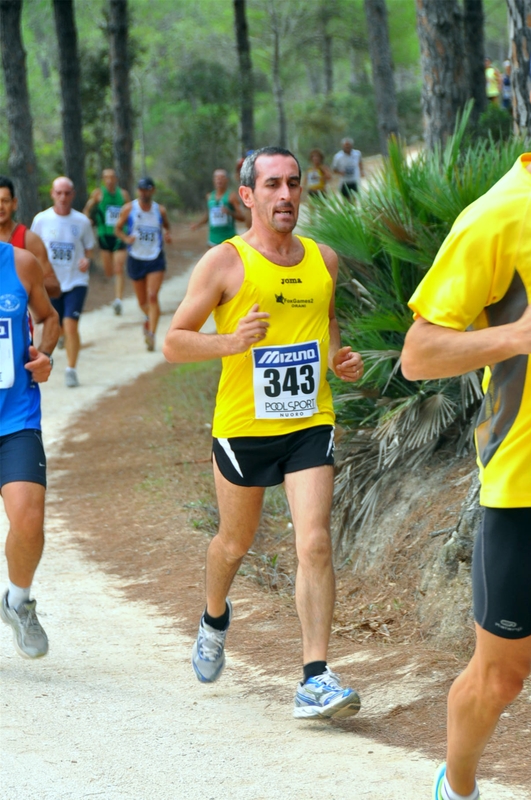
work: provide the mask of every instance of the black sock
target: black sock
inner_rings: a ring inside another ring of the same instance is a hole
[[[230,615],[229,614],[229,608],[227,604],[226,605],[225,612],[221,616],[217,617],[213,617],[209,615],[207,610],[205,609],[203,617],[205,623],[211,627],[215,629],[220,631],[224,631],[228,628]]]
[[[306,683],[310,678],[318,676],[324,673],[326,669],[327,663],[326,661],[314,661],[307,664],[303,666],[304,676],[303,683]]]

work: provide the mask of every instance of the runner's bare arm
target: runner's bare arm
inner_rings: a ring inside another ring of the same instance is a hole
[[[338,257],[334,250],[325,245],[319,244],[320,252],[333,280],[333,290],[329,310],[329,325],[330,339],[328,365],[337,377],[348,382],[353,382],[360,379],[363,374],[363,361],[360,354],[353,351],[350,346],[341,347],[340,333],[337,319],[335,315],[335,292],[338,270]]]
[[[102,195],[101,189],[95,188],[91,194],[84,208],[83,207],[83,212],[92,222],[91,212],[95,205],[101,201]]]
[[[401,359],[402,371],[407,380],[421,380],[456,376],[504,361],[514,356],[531,354],[531,306],[528,306],[518,321],[504,325],[471,331],[461,331],[433,324],[421,317],[417,318],[407,333]]]
[[[122,188],[121,189],[122,195],[125,202],[125,203],[129,203],[131,200],[131,198],[128,191]]]
[[[55,298],[59,297],[61,293],[61,289],[59,281],[51,265],[46,248],[41,238],[34,232],[27,230],[25,241],[26,249],[34,255],[37,259],[42,268],[44,280],[44,285],[49,297]]]
[[[28,306],[36,323],[43,323],[41,344],[39,351],[32,344],[29,349],[30,359],[24,368],[30,371],[35,382],[43,382],[47,380],[51,371],[50,359],[47,354],[51,354],[59,338],[60,330],[58,314],[53,307],[45,290],[41,266],[31,252],[25,250],[15,249],[15,263],[17,274],[28,294]]]
[[[125,233],[123,229],[126,223],[131,210],[132,205],[131,201],[123,206],[114,229],[115,236],[127,244],[133,244],[135,237]]]
[[[90,266],[90,261],[93,255],[93,249],[84,249],[84,255],[79,261],[78,267],[80,271],[84,273],[88,271]]]
[[[215,308],[235,295],[243,280],[243,267],[236,251],[231,245],[222,244],[207,252],[196,266],[191,277],[186,295],[175,314],[163,346],[163,353],[168,362],[179,363],[208,360],[244,352],[252,345],[263,339],[267,332],[269,314],[261,313],[257,305],[253,306],[239,322],[235,331],[230,334],[204,334],[199,331]]]
[[[164,241],[168,244],[172,242],[171,232],[170,227],[170,223],[168,217],[167,212],[165,207],[159,205],[159,209],[162,217],[164,232]]]
[[[245,221],[245,216],[241,207],[239,195],[236,194],[236,192],[232,192],[229,196],[229,201],[233,206],[233,210],[227,207],[224,207],[226,212],[236,220]]]

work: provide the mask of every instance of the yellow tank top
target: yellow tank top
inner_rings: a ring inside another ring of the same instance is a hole
[[[234,333],[240,319],[248,313],[254,304],[270,315],[267,337],[244,353],[223,358],[213,423],[213,436],[220,438],[279,435],[324,424],[334,424],[332,396],[326,377],[329,343],[329,306],[333,289],[333,281],[314,240],[299,237],[305,252],[301,263],[289,267],[277,265],[269,261],[237,235],[228,241],[237,249],[244,265],[244,280],[237,294],[230,301],[213,310],[218,334]]]
[[[326,184],[324,172],[318,167],[312,167],[307,170],[306,176],[307,184],[307,188],[309,192],[322,191],[326,188]]]

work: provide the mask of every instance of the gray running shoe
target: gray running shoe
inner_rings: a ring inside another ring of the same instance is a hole
[[[76,370],[73,369],[65,371],[65,385],[70,388],[79,387],[79,382]]]
[[[295,698],[293,716],[297,718],[328,718],[341,719],[357,714],[360,708],[360,699],[358,694],[355,690],[348,688],[343,689],[340,685],[338,676],[327,667],[322,675],[311,678],[304,683],[299,684]]]
[[[0,619],[12,627],[15,647],[18,653],[25,658],[38,658],[46,655],[48,651],[48,638],[36,615],[36,600],[23,602],[16,610],[9,607],[7,601],[7,589],[2,598],[0,606]]]
[[[62,336],[60,336],[57,343],[57,348],[60,349],[64,349],[65,347],[65,339],[64,335]]]
[[[122,302],[120,298],[115,298],[115,299],[112,304],[112,306],[115,315],[121,315],[123,309]]]
[[[202,615],[197,639],[193,646],[192,655],[192,665],[199,681],[208,683],[216,681],[220,677],[225,665],[224,645],[228,628],[224,631],[217,630],[206,624]],[[228,597],[226,601],[229,612],[229,626],[232,616],[232,606]]]
[[[154,334],[149,331],[145,334],[145,340],[147,351],[152,352],[155,350],[155,334]]]

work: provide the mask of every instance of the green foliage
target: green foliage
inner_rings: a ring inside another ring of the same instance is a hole
[[[513,131],[513,123],[512,114],[498,104],[493,103],[489,103],[487,110],[480,115],[474,134],[477,137],[486,139],[491,138],[497,142],[506,141],[511,138]]]
[[[374,510],[379,488],[386,479],[390,469],[400,463],[415,464],[428,456],[443,441],[452,441],[462,453],[471,439],[471,424],[481,396],[479,380],[475,373],[459,378],[408,383],[400,373],[400,353],[412,317],[406,303],[426,272],[458,214],[503,176],[526,147],[520,140],[496,143],[492,140],[479,140],[466,150],[463,145],[470,107],[445,147],[410,158],[401,143],[393,142],[383,168],[354,206],[333,195],[314,205],[310,235],[334,248],[342,258],[342,272],[338,287],[338,312],[344,340],[364,355],[366,370],[361,384],[333,383],[338,421],[352,431],[352,449],[345,464],[362,467],[361,477],[350,469],[348,481],[338,484],[344,496],[349,523]]]

